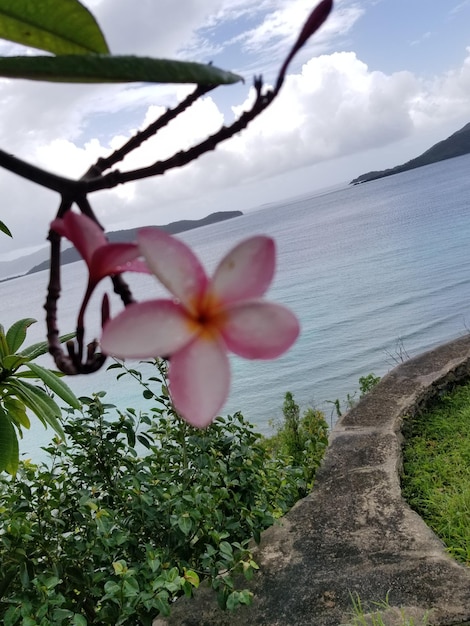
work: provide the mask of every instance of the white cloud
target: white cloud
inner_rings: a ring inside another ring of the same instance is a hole
[[[459,3],[454,7],[450,10],[450,15],[454,15],[458,13],[467,8],[470,4],[470,0],[463,0],[463,1]]]
[[[432,35],[431,31],[427,31],[418,38],[410,42],[410,46],[417,46],[429,39]]]
[[[275,50],[277,55],[284,54],[288,46],[292,44],[296,35],[312,10],[312,0],[297,0],[291,1],[283,0],[276,9],[266,13],[261,23],[254,28],[242,34],[238,39],[243,42],[247,49],[251,51],[266,53],[266,48],[271,51]],[[324,43],[334,35],[346,34],[364,11],[356,1],[348,4],[341,0],[336,3],[335,8],[327,21],[313,39],[310,44],[316,46]]]
[[[163,57],[174,56],[183,48],[182,42],[189,42],[195,30],[221,8],[223,0],[205,0],[201,2],[197,0],[161,0],[157,3],[153,0],[103,0],[91,7],[106,37],[109,47],[114,54],[136,54]]]
[[[94,194],[91,199],[102,221],[110,227],[165,222],[192,216],[200,217],[215,210],[252,206],[271,200],[267,184],[258,184],[278,175],[285,182],[285,196],[289,196],[288,173],[341,157],[342,168],[347,156],[392,145],[428,131],[445,137],[449,126],[456,130],[467,122],[470,93],[470,48],[462,66],[426,82],[409,72],[389,74],[371,70],[352,52],[332,53],[309,59],[288,76],[280,96],[249,128],[190,165],[157,178]],[[25,82],[0,81],[0,146],[62,175],[79,176],[99,157],[120,145],[178,98],[184,97],[188,87],[130,86],[67,86]],[[4,252],[15,247],[37,245],[45,239],[48,223],[54,215],[59,201],[57,195],[0,170],[0,185],[4,191],[0,217],[14,230],[15,240],[1,239]],[[145,166],[191,146],[228,123],[215,99],[209,94],[118,166],[121,170]],[[201,24],[218,25],[223,18],[245,15],[250,5],[249,0],[211,0],[206,3],[186,0],[182,3],[162,2],[162,20],[155,27],[154,35],[165,52],[181,50],[181,41],[189,41]],[[258,24],[243,37],[243,44],[273,57],[281,51],[306,6],[304,0],[260,0],[255,18]],[[149,18],[153,4],[142,0],[137,12],[131,0],[95,0],[93,4],[105,27],[108,18],[116,39],[134,10],[139,21]],[[343,36],[362,13],[359,2],[338,1],[334,17],[319,34],[325,47],[337,36]],[[165,36],[177,14],[183,14],[188,13],[188,24],[177,24],[178,33]],[[152,28],[147,24],[139,43],[144,50],[151,45]],[[136,40],[135,32],[119,44],[124,48]],[[312,188],[322,186],[325,181],[308,178]],[[234,110],[239,115],[252,95]],[[291,194],[298,193],[293,183]]]

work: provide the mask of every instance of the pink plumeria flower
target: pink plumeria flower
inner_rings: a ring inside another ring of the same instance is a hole
[[[110,243],[99,225],[89,217],[81,213],[75,213],[69,210],[63,218],[58,218],[52,221],[51,228],[59,234],[70,240],[86,262],[89,272],[89,283],[92,289],[106,276],[121,273],[125,271],[148,272],[148,268],[143,261],[137,260],[141,253],[136,243]]]
[[[185,243],[155,228],[144,228],[138,232],[137,240],[141,253],[150,269],[172,294],[174,299],[160,299],[131,304],[116,317],[105,324],[101,341],[103,352],[122,358],[170,357],[169,374],[169,388],[175,408],[190,424],[199,427],[206,427],[219,412],[228,397],[230,383],[230,366],[227,351],[249,359],[273,359],[285,352],[295,341],[299,333],[299,324],[293,313],[284,307],[261,300],[273,278],[275,266],[275,243],[270,237],[256,236],[243,241],[223,258],[210,280],[200,262]]]
[[[149,273],[149,269],[144,262],[137,258],[141,255],[139,247],[134,243],[110,243],[99,225],[89,217],[81,213],[75,213],[69,210],[63,218],[57,218],[51,222],[51,229],[70,240],[86,262],[89,273],[88,285],[77,317],[77,337],[83,333],[85,311],[92,294],[96,286],[104,277],[130,271],[144,273]]]

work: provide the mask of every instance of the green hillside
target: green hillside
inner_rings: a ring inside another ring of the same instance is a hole
[[[440,161],[470,153],[470,122],[445,140],[439,142],[419,156],[401,165],[381,171],[372,171],[364,174],[352,180],[350,184],[357,184],[392,175],[409,170]]]
[[[162,226],[158,226],[160,229],[172,234],[180,233],[189,230],[229,219],[243,215],[241,211],[224,211],[213,213],[206,217],[198,220],[182,220],[170,223]],[[107,233],[108,240],[112,242],[124,242],[133,241],[139,228],[123,230]],[[62,251],[61,258],[61,264],[66,264],[78,261],[81,257],[74,247]],[[29,274],[48,269],[50,265],[49,258],[35,266],[26,273]]]

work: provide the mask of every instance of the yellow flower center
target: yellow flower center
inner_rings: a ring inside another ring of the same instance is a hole
[[[194,303],[189,310],[188,323],[190,326],[191,331],[199,335],[203,335],[207,338],[213,338],[220,334],[220,330],[223,326],[226,320],[226,314],[223,305],[209,290],[200,301]]]

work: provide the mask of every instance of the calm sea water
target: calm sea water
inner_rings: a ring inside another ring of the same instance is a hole
[[[358,388],[358,378],[371,372],[381,376],[392,368],[403,349],[411,356],[465,333],[470,325],[470,212],[467,207],[470,194],[469,155],[369,183],[337,190],[268,207],[232,220],[185,233],[181,237],[193,246],[208,268],[213,268],[222,255],[238,241],[255,233],[271,234],[276,240],[278,248],[278,266],[275,281],[267,297],[290,306],[301,320],[302,334],[296,345],[283,358],[270,362],[250,362],[234,357],[232,392],[223,413],[239,410],[263,432],[269,432],[269,421],[279,419],[284,395],[288,389],[302,407],[319,406],[332,413],[328,400],[343,399]],[[40,321],[30,329],[29,342],[41,340],[45,334],[42,309],[47,275],[43,272],[1,284],[0,319],[5,327],[21,317],[32,316]],[[106,389],[108,401],[120,407],[150,408],[135,381],[123,379],[117,383],[113,372],[101,372],[93,376],[69,378],[68,383],[80,395]],[[60,314],[60,328],[63,333],[73,330],[77,308],[84,288],[85,272],[80,262],[63,267],[63,291]],[[128,275],[137,299],[164,294],[151,277]],[[35,423],[21,444],[22,451],[29,454],[48,441],[50,433]],[[88,323],[91,333],[98,331],[94,308],[89,308]]]

